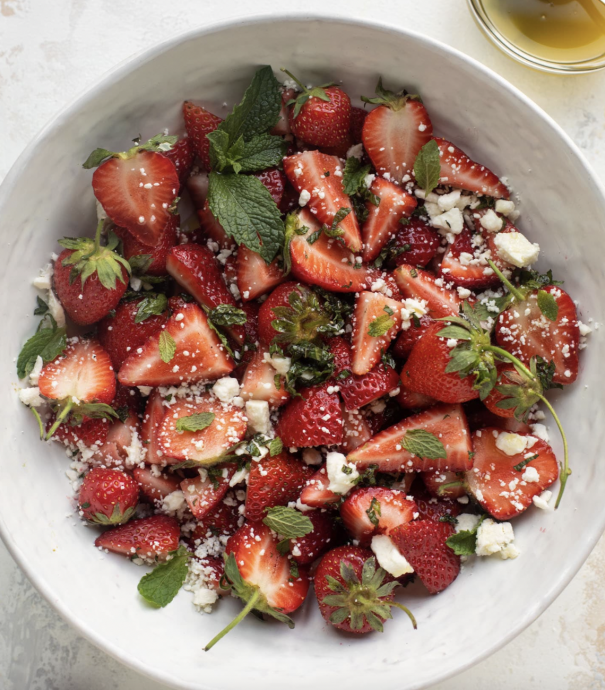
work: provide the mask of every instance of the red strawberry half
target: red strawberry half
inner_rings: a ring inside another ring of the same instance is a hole
[[[126,524],[106,531],[96,539],[95,546],[99,548],[130,557],[138,557],[148,559],[164,560],[169,553],[178,549],[180,534],[180,526],[175,518],[162,515],[156,515],[147,518],[132,520]]]
[[[329,512],[312,511],[306,515],[311,521],[313,525],[313,531],[302,537],[295,538],[290,540],[290,551],[294,560],[300,565],[307,565],[313,562],[329,548],[335,545],[334,543],[337,537],[337,532],[333,517]]]
[[[203,476],[184,480],[179,484],[190,510],[196,519],[202,519],[215,508],[224,497],[229,487],[229,483],[235,472],[236,466],[232,464],[222,466],[221,468],[206,470]]]
[[[87,520],[103,525],[113,525],[125,523],[133,516],[138,501],[139,489],[137,482],[126,473],[113,469],[93,468],[85,477],[79,491],[78,505],[82,515]]]
[[[207,170],[210,170],[210,162],[209,153],[210,143],[206,136],[209,133],[215,130],[222,121],[222,118],[214,115],[204,108],[189,101],[183,102],[183,115],[188,136],[196,153]]]
[[[179,482],[177,478],[169,475],[163,474],[156,475],[150,468],[146,467],[142,468],[138,467],[133,470],[133,475],[138,484],[142,494],[153,503],[160,502],[167,496],[180,488]]]
[[[171,247],[175,245],[177,240],[177,232],[180,222],[180,216],[171,214],[167,224],[158,239],[157,244],[151,247],[140,242],[129,232],[122,228],[115,226],[114,230],[123,242],[124,256],[129,262],[133,257],[148,257],[149,264],[144,271],[145,275],[158,276],[166,275],[166,261],[168,253]]]
[[[330,482],[324,466],[309,478],[306,482],[300,495],[300,502],[310,507],[319,508],[334,503],[339,503],[341,496],[328,489]]]
[[[401,250],[391,262],[396,266],[405,264],[415,266],[426,266],[436,255],[441,239],[438,233],[419,218],[412,218],[405,224],[400,226],[393,242],[393,249]]]
[[[413,298],[426,301],[429,315],[434,318],[438,318],[458,314],[461,301],[456,292],[444,286],[444,279],[436,279],[430,272],[405,264],[399,266],[393,273],[401,294],[406,298]]]
[[[243,301],[253,300],[268,292],[285,280],[285,275],[279,264],[279,259],[275,259],[271,264],[267,264],[258,253],[248,249],[244,244],[238,248],[236,265],[237,275],[237,285]]]
[[[191,138],[185,137],[176,142],[169,151],[164,154],[174,165],[181,184],[182,186],[188,178],[196,155]]]
[[[240,394],[244,400],[264,400],[272,407],[278,407],[287,403],[290,399],[290,393],[285,390],[285,377],[279,377],[279,389],[276,384],[277,372],[270,362],[268,347],[260,346],[253,354],[244,372]]]

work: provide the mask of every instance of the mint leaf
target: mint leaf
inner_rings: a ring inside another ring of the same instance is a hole
[[[386,334],[389,330],[396,322],[387,314],[385,314],[373,320],[370,324],[368,328],[368,334],[372,337],[380,337]]]
[[[298,511],[294,509],[282,506],[279,506],[268,509],[267,516],[263,519],[263,523],[279,534],[286,538],[293,538],[302,537],[313,531],[313,524],[309,518]]]
[[[176,352],[176,343],[170,334],[165,330],[161,332],[159,339],[159,346],[160,356],[163,362],[168,363],[172,360]]]
[[[139,277],[145,275],[145,274],[153,262],[153,257],[149,254],[132,255],[128,261],[131,268],[132,275]]]
[[[379,501],[373,496],[369,508],[365,511],[370,521],[375,527],[379,527],[379,519],[381,515],[381,506]]]
[[[409,452],[421,459],[425,458],[430,460],[443,459],[447,458],[446,452],[442,442],[433,434],[421,429],[414,429],[406,432],[401,442],[402,447]]]
[[[235,106],[232,113],[219,125],[218,129],[228,134],[230,145],[241,136],[248,142],[255,136],[266,133],[277,123],[282,104],[280,84],[275,77],[270,66],[264,66],[257,71],[240,104]]]
[[[273,260],[284,244],[284,225],[279,211],[269,192],[257,177],[211,172],[209,178],[208,202],[211,211],[229,236],[233,237],[238,244],[242,244],[261,255],[267,264]]]
[[[463,530],[450,536],[446,541],[447,546],[451,548],[454,552],[456,554],[460,556],[464,555],[466,556],[474,554],[476,550],[477,532],[479,527],[485,518],[486,517],[482,515],[475,527],[471,530]]]
[[[172,558],[164,563],[157,565],[152,572],[145,575],[138,584],[138,590],[141,596],[152,606],[158,608],[164,607],[172,601],[182,586],[188,574],[188,566],[189,554],[186,548],[182,546],[176,551],[171,552]]]
[[[283,448],[283,442],[279,437],[275,437],[277,438],[272,439],[268,445],[269,453],[272,458],[282,452]]]
[[[45,316],[49,311],[48,303],[38,296],[37,295],[36,301],[37,305],[34,311],[34,315],[39,316]]]
[[[230,142],[228,133],[219,129],[217,129],[205,135],[210,142],[210,155],[211,169],[221,171],[230,165],[230,160],[236,155],[236,151],[230,149]]]
[[[522,471],[528,463],[538,458],[539,458],[539,454],[535,454],[526,458],[522,461],[513,467],[516,471]]]
[[[57,328],[54,318],[51,322],[52,327],[42,327],[29,339],[25,343],[17,359],[17,373],[20,380],[29,375],[33,369],[38,356],[42,357],[44,363],[50,362],[60,355],[65,349],[67,345],[66,328]],[[43,319],[40,325],[44,324],[47,319]]]
[[[439,150],[437,143],[433,140],[429,140],[420,150],[416,158],[414,165],[414,175],[419,186],[428,194],[439,184],[441,168]]]
[[[176,431],[183,431],[196,432],[204,429],[211,425],[215,418],[215,414],[211,412],[202,412],[179,418],[176,422]]]
[[[247,318],[246,314],[243,310],[228,304],[221,304],[208,312],[208,318],[215,326],[227,326],[242,325],[247,322]]]
[[[265,170],[280,165],[287,151],[287,143],[280,137],[267,134],[257,136],[245,143],[240,157],[238,161],[241,172],[256,172]]]
[[[161,315],[166,309],[168,305],[168,300],[165,294],[160,293],[158,294],[150,294],[144,297],[139,304],[134,321],[136,323],[142,323],[147,319],[154,315]]]
[[[343,173],[343,192],[349,196],[365,191],[367,188],[365,181],[366,176],[370,173],[371,167],[369,164],[364,166],[357,157],[352,156],[347,159]]]
[[[538,306],[543,315],[549,320],[553,322],[557,320],[559,307],[553,295],[545,290],[539,290],[537,297]]]

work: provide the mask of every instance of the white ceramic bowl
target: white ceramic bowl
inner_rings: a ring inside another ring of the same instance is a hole
[[[514,524],[522,557],[506,563],[487,559],[467,565],[453,586],[436,597],[423,596],[417,587],[404,594],[419,621],[414,633],[406,616],[396,612],[385,633],[356,638],[341,635],[324,625],[312,595],[296,617],[296,631],[250,617],[209,653],[202,652],[203,645],[234,615],[240,604],[225,600],[210,617],[196,614],[186,592],[161,612],[144,607],[135,588],[143,571],[117,556],[103,556],[93,549],[93,532],[65,518],[70,511],[66,456],[57,445],[43,445],[37,440],[35,420],[17,400],[14,358],[38,320],[31,317],[36,293],[30,283],[61,237],[93,232],[95,208],[89,173],[80,165],[96,145],[121,151],[136,134],[153,135],[165,127],[180,127],[180,104],[184,98],[201,98],[217,113],[240,96],[257,64],[286,65],[307,81],[342,80],[350,95],[371,94],[379,74],[388,86],[421,92],[437,131],[501,175],[522,195],[522,229],[542,246],[541,268],[551,267],[580,305],[582,317],[604,322],[605,199],[599,184],[574,145],[554,122],[520,92],[472,59],[420,35],[375,24],[329,19],[266,18],[200,30],[161,45],[118,68],[51,122],[21,157],[0,189],[0,234],[4,254],[0,293],[3,333],[0,348],[5,365],[0,380],[2,475],[0,483],[0,533],[16,560],[51,604],[86,637],[119,660],[175,688],[234,690],[244,683],[269,689],[327,688],[344,681],[350,690],[420,688],[467,668],[509,641],[540,614],[571,580],[602,532],[605,523],[602,403],[605,387],[603,342],[596,336],[582,356],[580,381],[556,401],[569,437],[573,470],[562,506],[556,513],[532,509]]]

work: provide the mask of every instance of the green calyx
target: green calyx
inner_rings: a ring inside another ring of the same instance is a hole
[[[112,421],[119,418],[118,415],[112,407],[104,403],[92,402],[79,402],[71,397],[63,400],[53,401],[51,406],[56,415],[55,421],[43,438],[48,441],[54,434],[60,425],[69,420],[72,426],[76,426],[82,423],[84,418],[97,419],[105,419]]]
[[[319,335],[326,333],[330,326],[330,314],[323,307],[322,303],[315,292],[305,286],[301,285],[291,291],[288,297],[289,306],[279,306],[272,309],[273,313],[277,318],[272,320],[271,325],[278,334],[274,338],[273,343],[298,343],[304,341],[312,342],[317,339]]]
[[[139,138],[133,140],[134,146],[123,152],[115,152],[100,148],[94,150],[83,164],[83,168],[88,169],[95,168],[111,158],[118,158],[123,160],[127,160],[133,157],[141,151],[150,151],[164,153],[171,150],[174,145],[178,140],[178,136],[170,136],[162,134],[158,134],[141,145]]]
[[[204,647],[204,651],[208,651],[228,633],[235,627],[252,611],[268,615],[288,625],[290,629],[294,628],[294,622],[286,615],[269,605],[265,596],[259,587],[244,580],[240,574],[234,554],[224,555],[225,565],[225,576],[231,584],[231,591],[233,595],[241,599],[246,604],[243,610],[219,633]]]
[[[123,269],[131,274],[131,265],[115,251],[119,243],[119,238],[109,230],[107,243],[104,247],[100,243],[103,226],[103,221],[99,221],[94,239],[88,238],[66,238],[59,240],[59,244],[67,249],[72,250],[72,254],[63,260],[62,265],[66,267],[71,266],[69,281],[71,285],[80,276],[82,287],[89,276],[96,274],[101,283],[107,290],[115,290],[117,278],[124,284]]]
[[[371,557],[364,563],[360,580],[357,576],[352,566],[343,559],[340,564],[340,574],[342,582],[326,574],[326,579],[329,588],[334,594],[327,595],[322,599],[323,604],[337,608],[330,616],[330,621],[337,626],[348,619],[352,631],[361,630],[367,622],[375,631],[383,632],[383,621],[392,618],[391,607],[396,607],[406,612],[416,630],[417,625],[414,617],[408,609],[399,603],[387,600],[400,582],[395,581],[384,583],[386,572],[381,568],[376,568],[375,558]]]
[[[287,105],[294,105],[293,117],[297,118],[303,105],[312,98],[317,98],[326,102],[331,102],[330,96],[326,93],[325,89],[334,85],[334,82],[330,82],[316,87],[308,88],[298,79],[294,75],[284,68],[281,68],[281,71],[288,75],[299,87],[302,92],[288,102]]]
[[[134,515],[135,507],[131,507],[122,513],[119,503],[114,506],[111,517],[101,513],[96,513],[89,518],[91,522],[105,526],[117,525],[126,523]]]
[[[408,94],[404,89],[396,93],[384,88],[381,76],[375,89],[376,97],[368,97],[362,96],[361,100],[365,103],[376,105],[384,105],[395,111],[399,110],[404,107],[409,100],[413,100],[422,102],[420,96]]]

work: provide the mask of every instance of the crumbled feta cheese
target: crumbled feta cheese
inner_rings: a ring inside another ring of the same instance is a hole
[[[40,389],[37,387],[30,387],[26,388],[20,389],[18,394],[21,402],[26,405],[32,407],[39,407],[45,404],[44,400],[40,394]]]
[[[538,423],[530,425],[532,430],[533,435],[549,444],[550,440],[549,435],[545,425]]]
[[[480,223],[483,228],[489,232],[496,233],[502,230],[503,224],[502,219],[491,208],[480,218]]]
[[[246,413],[248,420],[248,425],[254,432],[259,433],[268,434],[271,430],[271,426],[269,408],[268,402],[260,400],[250,400],[246,402]]]
[[[463,287],[457,287],[457,292],[460,299],[466,299],[471,296],[471,292],[472,291],[467,288]]]
[[[212,390],[213,394],[221,401],[227,403],[232,402],[233,398],[239,396],[240,390],[240,386],[238,380],[233,377],[224,377],[220,379],[213,385]]]
[[[311,195],[309,191],[303,189],[300,194],[299,199],[299,206],[303,207],[306,206],[311,197]]]
[[[379,565],[388,573],[395,577],[399,577],[405,574],[414,572],[412,567],[389,537],[385,535],[376,535],[372,538],[371,545],[371,549],[375,555]]]
[[[513,544],[514,538],[514,534],[512,526],[509,522],[503,523],[496,523],[493,519],[487,518],[482,522],[477,531],[477,537],[476,554],[479,556],[489,556],[497,554],[503,559],[512,558],[516,558],[519,553],[518,549]]]
[[[136,429],[131,429],[131,437],[130,444],[124,447],[124,451],[126,454],[125,466],[132,467],[141,465],[144,461],[147,454],[147,450],[144,446],[140,437]]]
[[[250,472],[250,470],[244,466],[240,469],[235,472],[230,481],[229,484],[230,487],[234,487],[238,484],[247,482],[248,477]]]
[[[538,244],[532,243],[521,233],[517,232],[511,232],[509,233],[500,233],[495,236],[494,243],[497,248],[499,256],[504,260],[511,264],[520,268],[526,267],[536,262],[539,256],[540,248]]]
[[[534,483],[539,481],[540,477],[538,472],[535,467],[531,466],[527,466],[522,476],[522,480],[528,483]]]
[[[463,531],[470,531],[474,530],[479,520],[479,516],[472,514],[462,513],[456,517],[456,522],[455,529],[457,533]]]
[[[431,218],[431,223],[434,227],[456,235],[462,232],[464,225],[464,220],[460,209],[455,207],[446,212]]]
[[[373,174],[367,174],[364,179],[364,183],[367,189],[370,189],[373,183],[376,176]]]
[[[65,327],[66,323],[66,319],[64,310],[60,302],[55,295],[54,291],[51,288],[48,293],[48,302],[49,312],[56,322],[58,327],[61,328]]]
[[[39,274],[32,282],[34,287],[40,290],[50,290],[52,284],[53,268],[52,264],[48,263],[44,268],[40,269]]]
[[[523,452],[527,446],[527,437],[515,433],[507,432],[500,432],[496,440],[496,447],[507,455],[513,456]]]
[[[580,335],[583,337],[585,337],[592,333],[592,328],[578,320],[578,324]]]
[[[359,143],[350,147],[347,152],[346,157],[349,158],[354,157],[360,160],[363,156],[363,144]]]
[[[184,494],[182,490],[176,490],[165,496],[162,502],[162,507],[163,511],[169,514],[176,514],[187,506]]]
[[[142,396],[146,397],[150,395],[153,389],[153,387],[149,386],[139,386],[137,387],[140,392]]]
[[[513,201],[509,200],[501,199],[497,199],[495,205],[495,211],[507,217],[515,211],[515,205]]]
[[[457,189],[447,194],[440,195],[438,198],[437,203],[440,209],[445,212],[449,211],[455,207],[458,208],[458,202],[460,198],[461,194],[461,190]]]
[[[34,366],[29,376],[29,381],[32,386],[37,386],[39,379],[40,374],[42,370],[44,363],[42,357],[38,355],[35,362]]]
[[[278,355],[277,354],[271,355],[267,352],[264,355],[264,361],[270,363],[277,373],[283,376],[287,375],[291,365],[291,358]]]
[[[359,476],[356,466],[351,463],[347,463],[346,458],[343,454],[336,452],[329,452],[326,458],[326,470],[330,482],[328,486],[329,490],[344,496],[355,484],[355,481]]]
[[[547,490],[538,495],[534,496],[532,500],[535,506],[540,509],[545,510],[549,510],[549,502],[552,496],[552,491]]]

